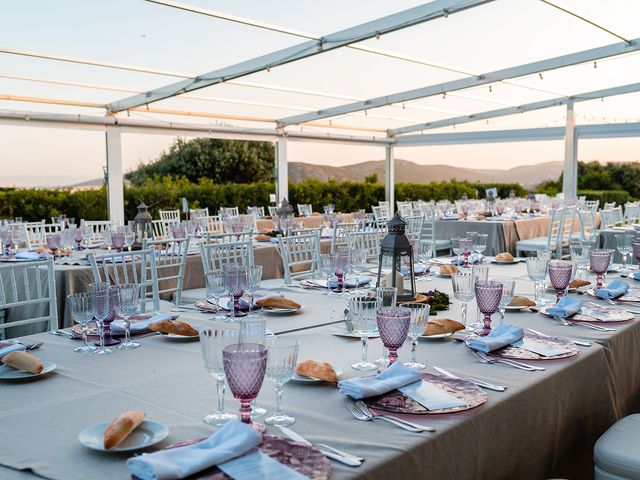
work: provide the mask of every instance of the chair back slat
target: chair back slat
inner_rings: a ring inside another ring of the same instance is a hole
[[[175,292],[175,304],[180,306],[183,287],[184,274],[186,267],[187,257],[189,249],[190,239],[185,237],[184,239],[172,239],[149,241],[145,239],[142,246],[143,250],[151,250],[155,252],[155,259],[158,282],[158,293],[162,294]]]
[[[214,270],[221,270],[225,264],[231,263],[235,263],[246,266],[253,266],[253,249],[251,241],[238,242],[237,240],[232,242],[200,244],[200,250],[201,258],[205,275]]]
[[[278,237],[280,252],[284,268],[285,284],[291,284],[294,279],[301,279],[319,275],[320,271],[320,234],[318,232],[309,234],[289,236],[287,237],[282,236]]]

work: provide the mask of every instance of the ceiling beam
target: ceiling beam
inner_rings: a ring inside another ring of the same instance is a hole
[[[278,125],[281,127],[303,123],[393,104],[400,103],[470,88],[537,73],[556,69],[640,50],[640,37],[628,42],[621,42],[521,65],[438,84],[342,105],[326,109],[288,117],[278,120]]]
[[[337,32],[323,37],[318,40],[311,40],[227,67],[203,74],[194,78],[181,81],[109,104],[108,111],[113,113],[144,105],[170,97],[269,69],[274,67],[319,54],[398,30],[413,26],[487,3],[494,0],[436,0],[431,2]]]
[[[388,130],[390,136],[399,135],[418,131],[434,129],[510,115],[548,108],[563,105],[570,101],[577,102],[586,101],[618,95],[626,94],[640,91],[640,82],[627,85],[593,91],[570,96],[559,97],[552,99],[529,103],[517,106],[499,109],[463,116],[454,117],[425,123],[421,123],[399,128]]]
[[[547,127],[543,128],[515,129],[472,132],[440,133],[436,134],[413,135],[396,137],[396,141],[395,146],[399,147],[418,146],[450,145],[499,143],[510,142],[556,140],[560,140],[564,138],[565,132],[565,127]]]

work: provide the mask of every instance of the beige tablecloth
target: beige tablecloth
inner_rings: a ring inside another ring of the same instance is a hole
[[[304,228],[317,228],[323,225],[324,221],[324,216],[321,214],[314,214],[307,217],[297,217],[297,220],[302,220]],[[262,219],[257,221],[257,227],[258,231],[263,232],[272,231],[275,227],[275,223],[270,219]],[[339,214],[340,222],[353,222],[353,214]]]

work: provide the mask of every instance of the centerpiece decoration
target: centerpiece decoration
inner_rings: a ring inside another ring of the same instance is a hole
[[[387,223],[388,233],[381,242],[376,288],[381,286],[394,287],[397,289],[397,300],[403,302],[416,300],[416,294],[413,251],[411,243],[405,234],[407,224],[400,215],[396,212],[393,218]],[[382,279],[382,273],[384,268],[390,266],[390,272]],[[406,275],[402,276],[403,266],[406,270]]]
[[[134,219],[135,227],[135,246],[141,246],[144,238],[152,238],[152,217],[148,210],[149,207],[141,200],[137,208],[138,212]]]

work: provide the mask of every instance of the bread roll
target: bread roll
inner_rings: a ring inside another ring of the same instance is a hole
[[[443,274],[448,274],[459,273],[459,269],[454,265],[441,265],[440,268],[440,273]]]
[[[116,446],[129,436],[130,433],[141,424],[145,417],[145,413],[137,411],[130,411],[122,414],[111,421],[106,430],[104,436],[104,449],[110,449]]]
[[[281,296],[273,296],[256,301],[256,305],[266,308],[296,309],[301,308],[301,305],[294,301]]]
[[[185,336],[198,336],[199,332],[192,327],[187,323],[181,321],[175,320],[161,320],[149,324],[148,328],[153,331],[168,334],[173,334]]]
[[[435,319],[429,321],[426,329],[423,334],[423,336],[437,335],[438,334],[453,333],[457,331],[462,330],[465,328],[463,324],[459,322],[449,319]]]
[[[301,375],[318,379],[329,382],[336,383],[338,379],[336,372],[331,364],[324,362],[319,362],[312,360],[305,360],[297,365],[296,372]]]
[[[270,241],[271,237],[267,235],[258,235],[255,237],[256,241]]]
[[[44,369],[44,367],[38,358],[24,351],[16,351],[2,357],[2,362],[6,365],[18,370],[24,370],[34,374],[40,374]]]
[[[575,279],[570,282],[568,286],[570,288],[578,288],[590,285],[591,282],[583,280]]]
[[[504,253],[500,253],[495,256],[495,260],[498,262],[513,262],[514,258],[511,254],[507,252],[502,252]]]
[[[535,302],[528,298],[523,296],[514,296],[508,306],[512,306],[525,307],[535,306],[536,304]]]

